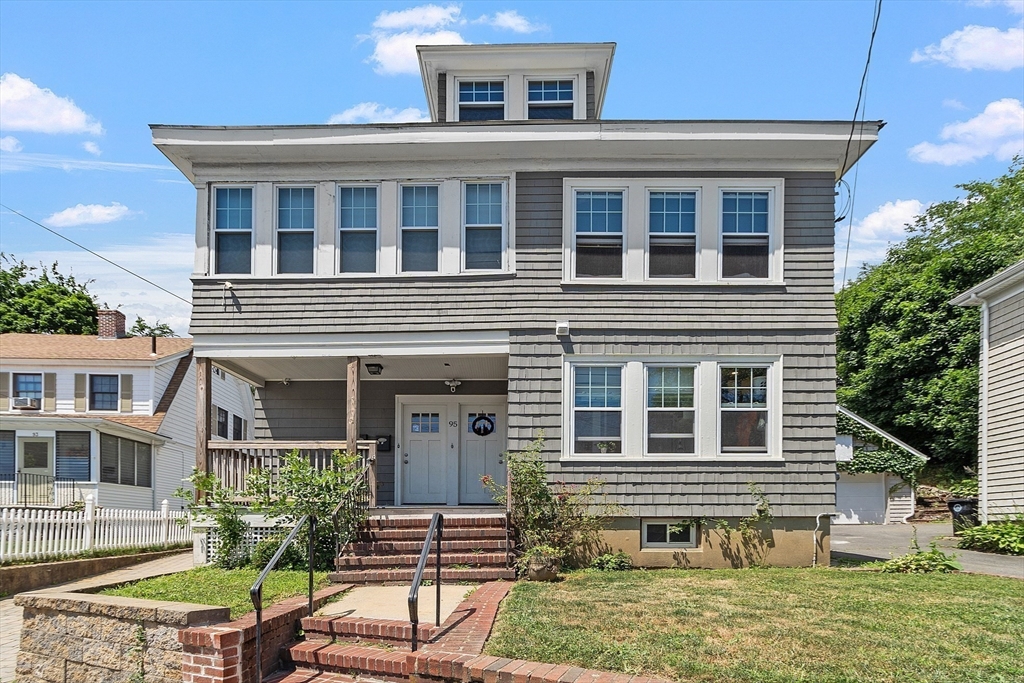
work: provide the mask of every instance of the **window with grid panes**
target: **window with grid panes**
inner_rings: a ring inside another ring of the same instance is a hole
[[[96,410],[115,411],[119,409],[119,379],[117,375],[90,375],[89,409]]]
[[[573,453],[578,454],[614,454],[622,452],[622,366],[575,366],[573,374]]]
[[[464,218],[465,270],[499,270],[502,266],[503,198],[503,187],[501,183],[465,183],[465,192]]]
[[[622,278],[623,272],[623,191],[576,190],[575,195],[575,277]]]
[[[573,119],[574,113],[574,84],[572,80],[544,80],[540,81],[528,81],[528,119],[540,119],[563,120]]]
[[[648,198],[649,220],[649,236],[648,273],[651,278],[692,278],[696,276],[696,191],[679,192],[651,191]]]
[[[252,188],[216,188],[214,225],[215,239],[215,273],[220,274],[251,274],[252,233],[253,223]]]
[[[313,188],[278,187],[278,272],[284,274],[311,274],[314,270],[315,231],[315,193]]]
[[[695,450],[695,407],[694,367],[681,366],[675,367],[647,366],[646,422],[647,426],[646,442],[648,454],[693,454]]]
[[[720,421],[721,445],[723,452],[745,452],[762,453],[767,452],[767,439],[769,411],[768,367],[751,367],[721,366],[720,371]]]
[[[340,245],[340,260],[339,271],[343,273],[373,273],[377,271],[378,212],[376,187],[342,187],[338,190]]]
[[[459,82],[459,121],[474,121],[505,120],[505,108],[504,81],[499,81]]]
[[[401,191],[401,272],[438,272],[439,233],[438,210],[438,185],[428,186],[402,186]]]
[[[770,193],[765,191],[727,191],[722,193],[721,204],[722,242],[721,266],[723,278],[767,278],[769,274],[769,249]]]

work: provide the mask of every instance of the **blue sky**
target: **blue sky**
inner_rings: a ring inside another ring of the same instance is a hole
[[[868,42],[873,5],[871,0],[780,2],[444,2],[55,3],[2,0],[0,14],[0,201],[189,298],[194,222],[194,190],[151,145],[148,124],[278,124],[419,119],[427,108],[412,49],[416,43],[610,41],[618,44],[604,112],[609,119],[847,119],[852,115]],[[1024,0],[901,2],[885,0],[867,90],[866,115],[889,122],[859,168],[849,276],[865,261],[878,261],[889,243],[903,238],[903,226],[930,203],[958,196],[954,184],[1001,175],[1024,144]],[[56,261],[86,280],[102,302],[121,306],[128,316],[167,321],[180,333],[186,332],[189,307],[5,211],[0,214],[0,250],[32,263]],[[836,229],[840,269],[849,222]]]

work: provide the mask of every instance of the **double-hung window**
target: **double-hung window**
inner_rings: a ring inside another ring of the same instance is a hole
[[[648,275],[652,278],[693,278],[696,274],[696,251],[697,193],[693,191],[650,191],[648,197],[648,223],[649,227],[648,244]]]
[[[502,252],[504,215],[503,204],[503,185],[499,183],[465,183],[464,188],[464,269],[469,270],[500,270],[502,266]]]
[[[570,80],[528,81],[528,119],[537,119],[566,120],[574,118],[574,82]]]
[[[17,398],[33,398],[38,400],[42,400],[42,375],[38,373],[13,373],[13,396]]]
[[[691,366],[647,366],[646,428],[646,453],[659,455],[672,454],[693,454],[695,450],[695,368]]]
[[[617,454],[622,452],[622,366],[575,366],[573,376],[573,454]]]
[[[768,451],[768,422],[769,414],[768,367],[732,366],[721,366],[720,371],[720,430],[721,448],[724,453],[764,453]]]
[[[89,409],[96,411],[116,411],[119,407],[119,379],[117,375],[89,375],[90,384],[89,395]]]
[[[438,185],[422,185],[420,186],[402,186],[401,192],[401,272],[437,272],[439,256]]]
[[[575,201],[574,237],[575,243],[575,276],[579,278],[597,277],[604,278],[621,278],[623,274],[623,219],[624,191],[575,190]]]
[[[247,274],[252,272],[251,268],[253,219],[252,188],[216,188],[214,225],[215,239],[215,270],[217,274]]]
[[[464,81],[459,83],[459,121],[478,121],[505,120],[505,92],[504,81]]]
[[[722,191],[721,198],[722,250],[721,259],[721,273],[723,278],[769,278],[769,247],[770,191]]]
[[[217,436],[225,439],[229,438],[228,423],[229,425],[229,414],[227,410],[218,407],[216,408],[217,424]]]
[[[375,273],[377,269],[378,213],[377,187],[358,186],[356,187],[340,187],[338,193],[340,242],[340,259],[339,272],[344,273]]]
[[[314,272],[315,226],[315,188],[278,187],[278,272],[284,274],[308,274]]]

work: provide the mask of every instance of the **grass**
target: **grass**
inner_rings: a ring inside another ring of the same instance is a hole
[[[0,562],[0,567],[15,566],[31,564],[43,564],[70,560],[89,559],[138,554],[145,554],[178,549],[189,549],[193,546],[190,540],[189,542],[140,546],[135,546],[118,548],[90,550],[77,553],[57,553],[40,558],[17,560],[8,560]]]
[[[677,570],[573,573],[557,584],[519,582],[502,605],[493,634],[484,652],[491,655],[662,677],[689,683],[734,682],[780,683],[794,681],[824,683],[884,682],[1003,683],[1024,680],[1024,662],[1020,655],[1024,634],[1024,581],[968,574],[893,575],[825,569],[765,569],[761,570]]]
[[[200,567],[188,571],[147,579],[101,591],[102,594],[157,600],[183,602],[230,607],[232,620],[253,610],[248,590],[258,577],[259,571],[250,569],[227,570],[211,567]],[[263,586],[264,607],[289,597],[306,594],[308,587],[308,573],[304,571],[272,571]],[[315,573],[314,589],[322,588],[329,583],[326,573]]]

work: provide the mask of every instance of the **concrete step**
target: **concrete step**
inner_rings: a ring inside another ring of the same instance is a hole
[[[379,540],[417,540],[422,544],[426,534],[426,527],[409,527],[407,528],[378,528],[362,531],[356,535],[355,542],[371,542]],[[443,540],[463,540],[488,538],[495,539],[506,539],[506,529],[502,527],[445,527],[443,534]]]
[[[344,556],[335,558],[336,569],[379,568],[416,567],[421,555],[410,554],[402,555],[374,555],[360,556]],[[507,559],[506,553],[448,553],[442,552],[441,559],[442,568],[453,565],[484,566],[505,566]],[[434,567],[436,562],[436,556],[433,552],[428,555],[426,567]]]
[[[370,542],[357,542],[349,545],[346,554],[355,556],[419,554],[422,550],[423,540],[417,541],[391,541],[381,540]],[[442,540],[442,553],[455,552],[469,552],[480,551],[505,552],[507,545],[507,541],[503,538],[482,538],[462,540]]]
[[[365,681],[368,679],[358,678],[344,674],[324,672],[302,668],[287,672],[276,672],[270,676],[264,678],[264,683],[356,683],[359,681]]]
[[[412,636],[412,628],[409,621],[355,617],[340,617],[320,616],[303,618],[301,623],[307,640],[318,640],[380,643],[408,650]],[[418,628],[418,639],[420,643],[430,642],[441,629],[430,623],[419,623]]]
[[[415,573],[414,567],[395,569],[373,569],[357,570],[347,569],[329,574],[330,580],[337,583],[352,583],[356,584],[375,583],[400,583],[412,581]],[[484,582],[498,580],[515,580],[515,570],[503,567],[492,567],[457,569],[442,567],[442,582]],[[424,575],[425,580],[434,578]]]
[[[369,647],[345,643],[327,643],[314,640],[309,640],[288,646],[282,653],[284,657],[292,662],[299,668],[306,667],[349,676],[383,678],[394,680],[403,680],[407,678],[406,663],[408,652],[397,650],[393,651],[379,647]]]

